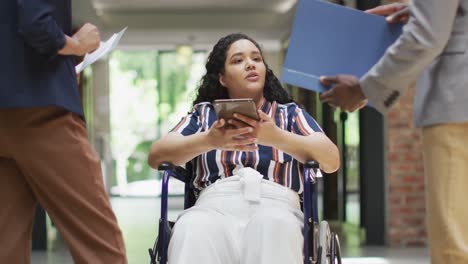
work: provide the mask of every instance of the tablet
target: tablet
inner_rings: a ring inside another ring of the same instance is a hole
[[[218,119],[222,118],[226,120],[233,119],[233,114],[236,113],[246,116],[258,121],[260,119],[258,115],[256,105],[254,100],[250,98],[244,99],[222,99],[214,100],[212,104],[213,104]]]

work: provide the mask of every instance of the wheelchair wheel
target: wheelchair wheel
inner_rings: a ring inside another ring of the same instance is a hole
[[[313,254],[313,259],[311,259],[311,262],[314,263],[318,263],[318,258],[319,240],[319,224],[316,222],[314,222],[313,225],[313,245],[308,245],[311,246],[310,250],[312,250]]]
[[[320,223],[319,230],[318,252],[318,264],[330,264],[330,248],[331,234],[328,222],[327,221],[323,221]]]
[[[330,258],[332,264],[342,264],[341,255],[341,249],[338,235],[334,233],[333,233],[331,242],[332,244],[331,246],[332,250]]]

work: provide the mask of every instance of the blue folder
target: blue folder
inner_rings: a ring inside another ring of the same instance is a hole
[[[321,85],[319,79],[323,75],[351,74],[361,78],[382,56],[386,50],[400,35],[402,31],[402,24],[388,24],[384,17],[365,13],[358,10],[318,0],[300,0],[297,7],[295,18],[281,77],[282,82],[320,92],[326,91],[326,87]]]

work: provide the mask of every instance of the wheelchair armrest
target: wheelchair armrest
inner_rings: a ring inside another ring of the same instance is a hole
[[[311,161],[306,161],[305,165],[304,163],[305,168],[319,169],[319,163],[317,161],[309,160]]]
[[[159,172],[160,171],[169,170],[174,170],[177,166],[171,163],[167,162],[165,162],[161,163],[158,167]]]
[[[159,171],[168,171],[170,172],[170,176],[172,176],[177,179],[185,183],[190,180],[188,174],[189,176],[189,172],[184,168],[180,166],[177,166],[173,164],[168,162],[163,162],[165,163],[161,163],[158,168]]]

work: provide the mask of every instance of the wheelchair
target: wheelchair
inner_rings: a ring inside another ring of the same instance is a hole
[[[329,224],[325,221],[318,222],[317,195],[317,185],[307,176],[310,169],[316,173],[320,165],[314,161],[309,161],[304,164],[304,190],[301,204],[304,215],[304,226],[303,230],[304,242],[303,254],[304,258],[304,264],[341,264],[341,250],[338,235],[330,230]],[[161,215],[159,221],[159,232],[153,247],[148,249],[150,257],[150,264],[167,264],[167,252],[172,229],[175,223],[168,221],[167,215],[168,205],[168,192],[169,178],[173,177],[185,183],[184,206],[184,210],[195,204],[196,199],[194,191],[191,187],[193,177],[190,163],[186,163],[186,168],[175,166],[169,163],[162,163],[157,170],[164,171],[162,179],[161,206]]]

